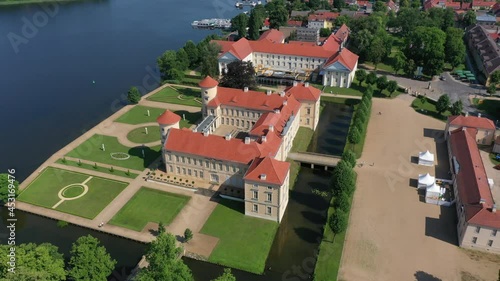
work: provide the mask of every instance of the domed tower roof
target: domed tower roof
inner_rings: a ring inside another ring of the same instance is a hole
[[[180,121],[181,119],[181,117],[167,109],[166,111],[157,118],[157,122],[162,125],[171,125],[176,123]]]
[[[206,76],[203,80],[199,82],[199,86],[205,88],[211,88],[215,87],[219,84],[218,81],[209,76]]]

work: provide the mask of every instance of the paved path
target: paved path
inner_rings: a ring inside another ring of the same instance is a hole
[[[347,95],[336,94],[324,93],[322,91],[321,96],[331,97],[340,98],[354,99],[358,99],[361,100],[362,98],[361,96]]]
[[[51,166],[56,168],[87,174],[91,174],[99,177],[116,180],[117,181],[125,182],[129,183],[133,181],[133,179],[116,175],[114,175],[97,171],[93,170],[90,170],[78,167],[70,166],[62,164],[56,163],[51,164]],[[117,170],[117,168],[114,169]]]
[[[70,161],[74,161],[76,162],[80,161],[83,163],[92,165],[96,164],[100,167],[109,167],[114,166],[112,167],[116,170],[125,171],[123,172],[129,171],[132,173],[139,174],[143,172],[139,170],[130,169],[103,163],[92,161],[81,159],[70,157],[65,156],[65,160],[66,159]],[[76,168],[78,167],[63,165],[65,167]],[[91,171],[91,170],[80,168],[81,169],[89,171]],[[104,174],[108,175],[110,174],[105,173]],[[65,168],[68,169],[70,168]]]
[[[200,112],[201,110],[201,104],[200,107],[182,105],[165,103],[161,102],[152,101],[143,99],[143,100],[138,104],[144,106],[161,108],[168,109],[172,111],[179,111],[181,110],[191,112]]]

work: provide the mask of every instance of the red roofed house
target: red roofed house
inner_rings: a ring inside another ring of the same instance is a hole
[[[221,52],[219,56],[219,72],[223,74],[227,64],[237,60],[244,61],[251,61],[256,69],[264,69],[272,71],[296,74],[306,73],[305,77],[316,71],[322,78],[323,85],[343,87],[350,87],[357,69],[358,56],[345,48],[343,48],[343,44],[348,35],[348,28],[343,26],[339,30],[336,34],[330,35],[322,45],[300,44],[286,44],[267,39],[272,32],[272,38],[278,37],[279,31],[270,31],[270,33],[264,34],[258,41],[252,41],[242,38],[236,42],[232,42],[215,40],[213,41],[221,46]]]
[[[451,168],[454,192],[456,203],[456,209],[458,218],[457,229],[459,246],[466,248],[471,248],[483,250],[495,253],[500,253],[500,212],[497,212],[497,206],[492,194],[483,162],[478,148],[476,143],[478,130],[476,128],[462,127],[447,133],[449,157]]]
[[[285,161],[291,148],[299,126],[305,126],[314,130],[319,120],[320,90],[305,84],[295,83],[284,91],[279,93],[251,91],[247,88],[241,89],[218,87],[218,82],[209,76],[200,82],[203,120],[193,129],[179,129],[180,118],[168,110],[158,118],[161,128],[163,150],[162,154],[166,172],[179,178],[199,181],[217,185],[220,193],[231,198],[245,201],[245,214],[280,222],[288,204],[289,181],[289,164]]]
[[[308,23],[307,27],[309,28],[318,29],[318,30],[322,28],[332,28],[335,20],[335,19],[341,14],[332,12],[326,11],[318,11],[308,16]]]
[[[481,117],[480,113],[478,116],[452,116],[448,117],[448,121],[446,127],[445,132],[451,132],[463,127],[474,129],[476,131],[475,136],[477,144],[484,145],[491,145],[495,139],[495,135],[496,127],[493,121],[487,118]],[[444,136],[447,137],[447,135]]]

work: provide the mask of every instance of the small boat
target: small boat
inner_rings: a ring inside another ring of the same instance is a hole
[[[213,18],[211,19],[205,19],[197,21],[193,21],[190,25],[194,28],[198,28],[221,29],[230,29],[231,27],[231,20],[229,19],[223,19]]]

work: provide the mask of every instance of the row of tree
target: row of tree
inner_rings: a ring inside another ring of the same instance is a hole
[[[442,94],[438,99],[435,106],[438,113],[441,114],[448,110],[450,111],[452,115],[459,115],[462,113],[463,107],[462,101],[460,99],[455,102],[452,105],[449,96],[446,94]],[[424,97],[422,96],[418,97],[422,99],[422,103],[426,102]]]
[[[11,246],[7,245],[0,245],[0,279],[5,280],[40,280],[49,281],[64,280],[87,281],[85,280],[105,281],[115,268],[116,262],[107,252],[104,246],[101,246],[99,240],[89,235],[78,238],[71,248],[69,263],[65,265],[63,254],[59,253],[58,248],[51,244],[47,243],[39,244],[30,243],[17,245],[15,249],[16,264],[15,273],[9,272],[10,250]]]
[[[365,133],[371,110],[373,91],[373,86],[369,85],[364,94],[355,112],[352,124],[348,134],[348,142],[354,145],[360,143],[362,137]]]
[[[240,38],[246,37],[250,40],[257,40],[260,35],[260,31],[264,24],[265,19],[269,17],[270,28],[278,29],[281,26],[286,26],[289,16],[289,12],[285,6],[285,2],[278,0],[269,2],[265,6],[261,5],[256,5],[248,15],[241,13],[231,19],[231,26],[233,31],[237,31]]]
[[[389,92],[390,96],[398,89],[398,85],[396,81],[392,80],[388,80],[386,75],[382,75],[378,77],[375,72],[371,72],[367,73],[364,69],[360,69],[355,72],[355,76],[358,81],[360,86],[362,86],[362,83],[365,82],[370,86],[368,91],[371,91],[371,95],[373,94],[373,86],[376,85],[380,92],[381,95],[384,90],[386,90]],[[369,93],[364,95],[370,95]]]

